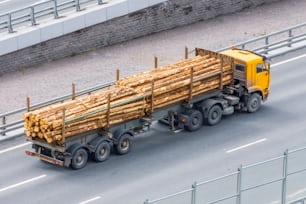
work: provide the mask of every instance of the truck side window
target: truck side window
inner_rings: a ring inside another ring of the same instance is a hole
[[[245,70],[245,66],[244,65],[236,64],[236,70],[238,70],[244,72]]]
[[[258,73],[259,73],[263,72],[265,68],[263,64],[257,64],[256,68],[257,72]]]

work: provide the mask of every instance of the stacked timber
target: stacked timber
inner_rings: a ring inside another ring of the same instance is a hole
[[[221,62],[221,58],[217,58],[206,55],[200,56],[199,54],[198,56],[180,61],[176,63],[145,72],[140,73],[135,75],[126,77],[121,80],[117,81],[116,85],[122,87],[128,87],[134,89],[136,92],[144,94],[152,94],[152,97],[148,97],[146,101],[146,114],[148,114],[155,109],[161,108],[175,103],[180,101],[189,100],[194,96],[198,95],[231,83],[232,81],[232,68],[230,63]]]
[[[200,94],[219,88],[232,82],[232,70],[231,61],[224,60],[223,57],[212,52],[204,52],[199,55],[188,59],[182,60],[176,63],[157,68],[149,71],[129,76],[117,81],[114,86],[99,91],[94,94],[81,97],[61,104],[53,105],[38,109],[24,114],[25,126],[25,132],[28,137],[38,137],[45,140],[49,143],[57,143],[62,144],[66,138],[92,130],[100,128],[107,129],[112,125],[124,122],[129,120],[143,117],[151,114],[154,110],[182,101],[187,101]]]
[[[103,90],[91,95],[81,97],[71,101],[60,104],[49,106],[25,113],[24,115],[25,125],[25,132],[28,137],[38,137],[44,139],[49,143],[57,142],[62,143],[66,137],[68,137],[95,129],[105,127],[135,118],[142,117],[145,104],[144,97],[133,90],[129,88],[119,87],[110,87],[109,89]]]

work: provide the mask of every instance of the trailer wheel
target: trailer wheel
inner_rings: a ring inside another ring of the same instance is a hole
[[[114,149],[117,154],[122,155],[126,154],[130,151],[132,144],[132,136],[126,133],[123,134],[123,135],[119,137],[118,143],[114,145]]]
[[[222,110],[220,106],[219,105],[216,105],[212,106],[208,112],[207,118],[205,118],[205,123],[210,126],[213,126],[217,124],[221,121],[222,115]]]
[[[86,150],[84,148],[80,148],[78,149],[77,149],[74,153],[72,157],[71,164],[71,168],[77,170],[82,168],[86,166],[88,158],[88,154]]]
[[[186,126],[187,130],[193,132],[191,131],[195,131],[197,130],[202,126],[203,122],[203,117],[201,112],[197,110],[191,109],[192,110],[188,110],[186,114],[190,117],[190,121],[188,125]]]
[[[261,97],[258,93],[254,93],[248,98],[247,103],[247,111],[250,113],[256,112],[260,107],[261,105]]]
[[[93,159],[98,162],[102,162],[108,159],[110,155],[110,152],[111,148],[109,142],[105,141],[103,141],[99,143],[94,153],[93,154]]]

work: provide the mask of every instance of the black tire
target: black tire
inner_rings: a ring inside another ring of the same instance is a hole
[[[97,162],[101,162],[105,161],[109,158],[111,149],[111,147],[109,143],[110,142],[104,141],[103,141],[98,144],[96,149],[94,153],[93,151],[93,159]]]
[[[197,110],[191,109],[192,110],[188,110],[186,114],[190,117],[190,120],[188,125],[186,125],[186,129],[191,132],[194,131],[199,130],[203,123],[203,116],[201,112]]]
[[[122,155],[129,153],[130,149],[131,151],[132,143],[132,136],[126,133],[121,136],[120,137],[117,144],[114,145],[114,149],[117,154]]]
[[[253,113],[259,110],[259,109],[261,105],[261,97],[258,93],[254,93],[248,98],[247,103],[247,110],[249,113]]]
[[[88,155],[87,151],[83,148],[80,148],[76,150],[73,155],[71,161],[71,168],[75,170],[81,169],[86,166],[88,159]]]
[[[222,117],[222,110],[220,106],[219,105],[215,105],[213,106],[212,106],[208,112],[207,118],[205,118],[205,124],[210,125],[208,126],[213,126],[217,124],[221,121]]]

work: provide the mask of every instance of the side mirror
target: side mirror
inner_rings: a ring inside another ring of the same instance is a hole
[[[264,65],[265,63],[265,70],[269,72],[270,72],[270,63],[265,62]]]

